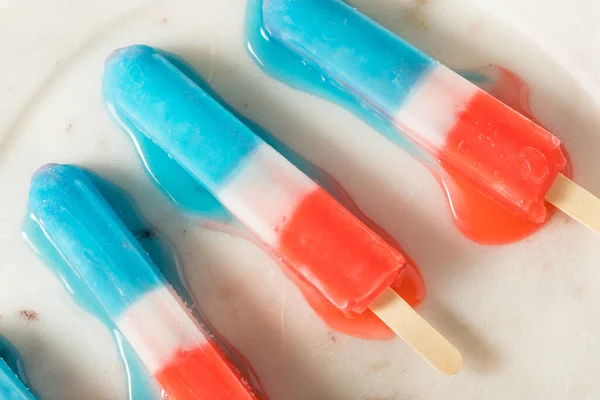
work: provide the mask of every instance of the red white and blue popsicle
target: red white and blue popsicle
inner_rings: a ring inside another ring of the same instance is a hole
[[[546,200],[552,203],[576,219],[600,233],[600,201],[562,175],[567,162],[559,139],[529,119],[508,107],[461,76],[365,16],[342,0],[263,0],[260,10],[262,36],[320,74],[340,88],[354,101],[394,126],[398,136],[409,140],[432,155],[446,169],[471,181],[483,193],[514,213],[535,223],[543,223],[547,217]]]
[[[180,400],[228,399],[251,400],[258,399],[248,381],[214,344],[173,289],[165,280],[147,253],[119,218],[84,172],[77,167],[65,165],[49,165],[37,171],[32,180],[29,202],[30,211],[47,237],[67,264],[86,282],[89,289],[113,320],[120,331],[161,387],[163,399]]]

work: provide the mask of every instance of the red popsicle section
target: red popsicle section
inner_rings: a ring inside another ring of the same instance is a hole
[[[219,351],[212,343],[206,342],[197,348],[186,350],[179,350],[168,365],[154,375],[162,389],[162,398],[166,400],[258,400],[247,383],[245,383],[241,374],[235,372],[235,368]]]
[[[348,315],[363,313],[383,291],[395,281],[406,263],[404,257],[381,238],[369,229],[321,188],[318,188],[302,199],[289,221],[285,223],[280,233],[278,251],[286,258],[286,262],[298,275],[315,278],[310,282],[319,282],[327,287],[314,287],[317,291],[324,295],[336,308]]]
[[[504,201],[495,196],[507,209],[519,212],[533,222],[542,223],[546,218],[545,195],[557,176],[566,167],[566,159],[560,150],[560,141],[544,129],[483,91],[478,91],[472,98],[447,137],[446,144],[441,156],[442,162],[452,165],[456,172],[472,176],[471,170],[476,170],[482,182],[476,182],[486,195],[491,187],[512,201]]]
[[[389,327],[370,310],[366,310],[363,314],[350,317],[342,313],[304,281],[293,274],[287,274],[295,283],[311,307],[330,328],[341,333],[365,339],[380,340],[392,339],[397,336]],[[425,288],[423,279],[414,261],[404,251],[400,245],[390,234],[367,217],[358,207],[352,199],[334,179],[329,176],[330,184],[336,186],[337,199],[367,226],[399,252],[403,254],[406,260],[405,266],[394,283],[390,287],[397,293],[409,304],[414,307],[420,303],[425,297]]]
[[[446,174],[436,176],[446,193],[453,218],[457,227],[466,237],[480,244],[494,245],[511,243],[527,237],[541,228],[544,224],[534,223],[507,209],[495,200],[483,193],[475,183],[458,174],[448,165],[442,162]],[[532,113],[529,102],[529,87],[517,74],[505,68],[495,65],[491,65],[482,69],[471,72],[483,75],[487,78],[481,82],[480,87],[495,98],[529,119],[538,125],[542,126]],[[568,177],[572,177],[572,168],[568,153],[565,148],[561,146],[561,150],[567,161],[566,165],[562,173]],[[547,220],[556,210],[554,206],[546,203]]]

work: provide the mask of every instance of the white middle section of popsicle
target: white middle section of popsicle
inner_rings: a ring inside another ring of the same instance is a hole
[[[207,340],[186,306],[172,288],[161,287],[146,294],[125,311],[116,322],[118,328],[134,349],[151,374],[159,371],[169,364],[178,350],[189,350],[207,344]]]
[[[242,221],[259,237],[267,244],[276,247],[278,243],[279,232],[291,217],[298,206],[307,195],[318,188],[314,182],[276,151],[265,143],[261,143],[253,153],[240,165],[240,169],[234,175],[217,194],[222,204]]]
[[[439,64],[429,72],[422,79],[412,90],[396,115],[395,122],[398,127],[417,142],[435,153],[443,148],[448,134],[456,124],[461,114],[466,111],[471,99],[480,90],[478,87],[443,65]]]

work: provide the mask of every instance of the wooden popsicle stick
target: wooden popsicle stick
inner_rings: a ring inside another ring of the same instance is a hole
[[[391,288],[387,288],[384,293],[369,307],[373,312],[400,337],[405,341],[438,371],[448,375],[456,374],[462,368],[462,357],[458,350],[430,325],[401,297]]]
[[[562,174],[559,174],[546,195],[546,200],[571,217],[597,233],[600,233],[600,199],[595,196]]]

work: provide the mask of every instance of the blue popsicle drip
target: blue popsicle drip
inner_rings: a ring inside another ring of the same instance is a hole
[[[5,400],[36,400],[35,392],[31,388],[23,364],[22,360],[18,352],[10,342],[0,335],[0,399]]]

